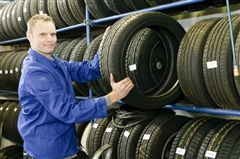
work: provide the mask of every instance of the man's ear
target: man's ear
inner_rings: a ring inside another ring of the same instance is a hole
[[[27,30],[26,35],[29,41],[31,41],[32,37],[32,34],[28,31]]]

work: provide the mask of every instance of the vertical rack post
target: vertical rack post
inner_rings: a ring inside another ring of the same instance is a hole
[[[230,7],[229,0],[226,0],[227,11],[228,13],[229,24],[230,28],[229,26],[230,31],[231,45],[232,49],[233,61],[234,67],[233,65],[234,69],[234,76],[239,76],[238,64],[237,62],[235,49],[234,42],[233,29],[232,24],[231,11]]]
[[[87,5],[85,5],[86,19],[85,18],[86,31],[87,41],[87,45],[88,47],[91,41],[91,29],[90,26],[91,28],[90,24],[91,26],[90,21],[90,13],[89,13]],[[89,97],[92,98],[93,94],[91,89],[89,89]]]

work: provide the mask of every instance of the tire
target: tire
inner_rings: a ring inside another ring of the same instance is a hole
[[[163,115],[158,117],[148,124],[144,130],[142,132],[139,138],[138,143],[136,149],[136,154],[135,158],[154,159],[161,159],[168,158],[168,155],[170,150],[170,146],[175,137],[177,133],[182,127],[190,118],[182,116],[168,115]]]
[[[104,0],[105,3],[108,8],[117,14],[121,14],[123,13],[130,12],[131,10],[126,4],[123,0],[119,1],[120,0]]]
[[[68,26],[68,24],[64,21],[59,12],[57,4],[57,0],[48,0],[47,3],[48,12],[49,14],[53,19],[57,28],[60,29],[58,28],[63,28]]]
[[[61,16],[66,23],[70,26],[77,24],[78,24],[78,22],[75,18],[70,10],[70,8],[67,1],[69,0],[57,0],[57,4],[58,10]]]
[[[96,152],[101,146],[102,138],[105,130],[112,118],[112,116],[114,113],[114,111],[111,111],[106,118],[99,118],[95,120],[94,121],[91,126],[89,133],[89,135],[87,139],[87,145],[88,155],[91,157],[93,157]]]
[[[227,141],[228,139],[229,134],[231,134],[233,130],[237,127],[239,127],[239,121],[233,120],[231,121],[230,121],[220,129],[213,134],[212,137],[205,146],[205,149],[204,158],[210,158],[208,152],[212,152],[210,153],[211,158],[222,159],[218,157],[220,156],[219,155],[227,152],[220,152],[220,150],[224,149],[223,144],[224,146],[224,141]],[[231,147],[231,145],[228,145],[228,147]],[[212,155],[214,152],[214,158]],[[200,159],[199,157],[198,159]]]
[[[100,50],[100,65],[102,77],[100,81],[101,81],[101,85],[106,93],[110,92],[111,88],[109,78],[109,74],[113,73],[115,81],[119,81],[127,76],[125,70],[126,70],[125,65],[126,53],[129,43],[136,33],[142,29],[147,27],[151,28],[160,35],[165,35],[166,41],[168,41],[171,46],[171,52],[169,52],[169,65],[168,65],[170,72],[174,72],[174,74],[168,75],[169,79],[165,81],[170,81],[175,84],[168,87],[172,87],[167,93],[161,94],[156,91],[150,95],[147,96],[142,94],[134,87],[127,96],[122,101],[128,104],[139,108],[148,109],[156,109],[164,106],[176,100],[182,93],[178,81],[172,82],[170,77],[177,76],[176,67],[176,61],[178,48],[181,40],[185,33],[185,31],[182,27],[177,21],[166,15],[158,12],[153,12],[149,13],[138,13],[133,15],[127,16],[121,19],[114,23],[103,41],[103,46]],[[145,106],[148,105],[148,107]]]
[[[74,39],[70,41],[67,45],[63,47],[61,53],[61,57],[59,57],[63,60],[69,61],[69,59],[74,48],[81,40],[80,38],[76,38],[78,39]]]
[[[5,89],[9,91],[16,91],[17,93],[17,90],[14,90],[12,86],[15,84],[9,82],[14,78],[14,77],[13,73],[15,72],[11,69],[10,68],[12,63],[14,59],[18,54],[18,52],[16,51],[14,51],[10,54],[9,54],[8,58],[4,60],[6,60],[6,62],[3,67],[4,72],[3,77],[3,83],[5,83]]]
[[[214,126],[220,122],[222,121],[222,119],[214,118],[202,117],[200,118],[196,118],[191,120],[183,126],[177,135],[173,142],[170,152],[169,159],[186,158],[197,158],[199,148],[201,147],[201,144],[205,137],[209,132],[212,128]],[[185,150],[184,151],[184,153],[179,153],[179,149]]]
[[[116,13],[109,9],[105,3],[104,4],[104,0],[84,0],[86,5],[87,5],[88,8],[90,13],[91,13],[94,18],[98,19],[110,16],[117,14]]]
[[[93,39],[88,47],[87,46],[86,52],[85,52],[83,57],[83,61],[86,60],[92,60],[98,51],[99,46],[102,39],[103,34],[100,35]],[[87,82],[88,87],[93,91],[94,95],[99,96],[101,96],[106,95],[106,94],[103,89],[102,89],[98,80],[94,80],[96,81]]]
[[[23,16],[24,11],[23,13],[24,8],[24,4],[25,0],[18,0],[18,4],[17,15],[18,23],[20,27],[20,28],[22,31],[22,32],[26,33],[27,29],[27,25],[24,19],[24,14]]]
[[[145,0],[124,0],[125,2],[129,7],[129,8],[133,8],[133,10],[138,10],[151,7]],[[130,3],[130,7],[129,5]],[[127,2],[128,1],[130,2]]]
[[[126,61],[125,66],[127,75],[131,78],[141,94],[150,95],[156,91],[160,94],[162,94],[166,92],[170,89],[177,79],[176,73],[171,70],[168,63],[169,58],[168,57],[167,52],[171,52],[172,47],[168,42],[165,35],[159,35],[154,32],[154,30],[147,28],[141,30],[137,33],[135,35],[131,41],[128,47],[126,55]],[[136,70],[131,71],[128,67],[136,65]],[[170,75],[171,77],[167,76]],[[168,80],[171,79],[171,81]]]
[[[113,122],[113,121],[114,120],[110,121],[106,128],[104,133],[102,137],[102,141],[101,146],[105,146],[103,145],[108,144],[112,146],[112,154],[110,158],[111,159],[116,159],[117,157],[117,151],[118,141],[120,136],[123,129],[121,128],[116,127]],[[130,119],[125,119],[115,118],[114,122],[118,124],[119,125],[124,126],[128,123]],[[105,151],[104,153],[103,151],[102,156],[103,159],[106,158],[107,155]]]
[[[85,5],[84,0],[78,0],[72,1],[74,0],[68,0],[68,4],[72,13],[75,18],[76,19],[77,19],[79,23],[83,23],[83,22],[85,18]],[[90,16],[91,18],[91,15]]]
[[[86,37],[84,38],[77,43],[73,49],[69,59],[71,61],[76,61],[81,62],[83,61],[83,57],[85,52],[87,48],[87,39]],[[89,88],[86,83],[75,82],[75,88],[81,95],[85,96],[89,96]]]
[[[38,13],[41,14],[50,14],[48,13],[47,4],[47,0],[38,0]]]
[[[221,18],[214,18],[212,19],[207,19],[199,21],[190,28],[188,30],[182,40],[178,51],[177,66],[177,72],[179,80],[179,83],[186,98],[192,103],[197,106],[212,107],[216,108],[218,107],[212,99],[208,92],[204,81],[203,72],[203,65],[202,67],[203,59],[203,55],[205,43],[210,31]],[[201,30],[201,32],[198,31]]]
[[[231,52],[231,46],[229,28],[228,17],[225,17],[218,22],[213,28],[209,34],[206,43],[203,56],[203,73],[206,86],[209,93],[214,102],[221,108],[226,109],[240,109],[240,100],[239,95],[237,89],[235,85],[233,74],[233,58]],[[240,29],[240,15],[233,15],[232,18],[234,41],[235,41],[238,33]],[[209,67],[209,62],[215,62],[214,68]]]

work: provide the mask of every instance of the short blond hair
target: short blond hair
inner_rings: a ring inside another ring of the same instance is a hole
[[[53,17],[48,16],[50,15],[44,14],[37,14],[33,16],[32,16],[27,23],[27,27],[29,32],[33,31],[32,30],[32,29],[36,23],[37,21],[41,20],[45,22],[53,22],[51,23],[55,24],[52,18]]]

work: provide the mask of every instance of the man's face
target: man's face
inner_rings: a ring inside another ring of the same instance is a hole
[[[55,25],[51,22],[45,22],[41,20],[40,20],[36,22],[36,23],[32,28],[31,32],[27,32],[27,36],[29,41],[30,41],[31,47],[32,49],[41,54],[47,56],[52,53],[56,44],[57,39],[56,34],[56,30]]]

